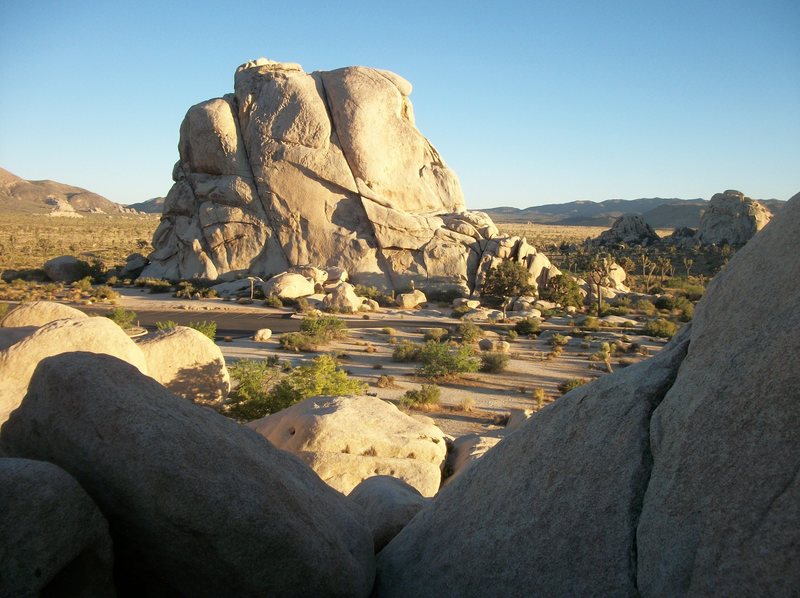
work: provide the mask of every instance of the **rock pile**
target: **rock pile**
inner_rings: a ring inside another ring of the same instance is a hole
[[[417,130],[410,100],[411,84],[392,72],[358,66],[306,74],[299,65],[260,59],[240,66],[235,73],[235,92],[191,107],[181,126],[178,161],[172,173],[175,183],[166,198],[162,220],[153,238],[154,250],[142,276],[161,278],[234,278],[248,273],[266,278],[302,264],[347,270],[353,282],[398,290],[412,286],[470,291],[480,286],[486,271],[499,260],[514,259],[524,264],[541,283],[551,267],[548,259],[519,238],[502,238],[489,217],[481,212],[466,212],[459,182],[429,141]]]
[[[621,216],[615,221],[610,229],[603,232],[594,240],[595,244],[602,246],[610,246],[623,244],[629,246],[639,245],[646,246],[658,241],[659,237],[653,229],[640,215],[630,214],[626,214]]]
[[[709,206],[702,215],[698,236],[700,242],[705,245],[727,243],[733,245],[743,245],[768,223],[771,218],[771,213],[760,203],[735,190],[729,190],[716,194],[711,198]]]

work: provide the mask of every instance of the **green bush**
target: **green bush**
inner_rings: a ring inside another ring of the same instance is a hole
[[[677,324],[665,319],[661,318],[655,320],[651,320],[646,323],[643,329],[644,335],[667,338],[670,338],[677,332],[678,328]]]
[[[446,290],[431,290],[426,292],[426,296],[428,301],[442,304],[451,305],[456,298],[460,298],[464,296],[464,292],[457,289],[450,289]]]
[[[105,315],[124,330],[128,330],[134,327],[134,322],[136,319],[136,313],[126,309],[119,307],[113,310],[108,314]]]
[[[149,278],[139,278],[133,283],[138,287],[148,288],[150,293],[154,294],[159,293],[164,293],[169,292],[172,288],[172,283],[166,280]]]
[[[557,346],[562,347],[567,345],[569,339],[565,336],[558,333],[554,333],[550,338],[548,342],[551,346],[555,347]]]
[[[367,388],[367,384],[349,378],[346,372],[338,368],[335,359],[329,355],[322,355],[315,358],[312,363],[294,368],[288,375],[273,386],[266,398],[265,405],[269,414],[288,407],[295,403],[314,396],[327,395],[336,396],[358,394],[364,393]]]
[[[282,308],[284,305],[281,299],[277,295],[271,294],[265,297],[264,304],[265,306],[273,308]]]
[[[84,277],[78,280],[73,283],[73,288],[77,289],[83,292],[88,292],[92,290],[92,285],[93,279],[89,276]]]
[[[319,342],[323,343],[346,336],[347,332],[346,324],[341,318],[331,315],[323,315],[321,316],[308,316],[303,319],[300,325],[300,331],[310,336]]]
[[[584,321],[582,325],[583,330],[596,332],[600,330],[600,321],[595,317],[591,316],[587,316]]]
[[[307,352],[316,351],[320,344],[317,338],[302,332],[290,332],[282,335],[279,340],[279,345],[281,349],[297,352]]]
[[[461,373],[476,372],[479,367],[479,361],[475,356],[473,350],[467,346],[452,347],[445,344],[429,341],[419,350],[419,360],[422,364],[418,369],[419,374],[431,379],[447,377]]]
[[[470,321],[466,321],[459,324],[456,329],[456,333],[464,343],[470,343],[474,342],[483,336],[484,332],[478,325]]]
[[[558,389],[563,395],[572,390],[587,383],[587,380],[582,378],[572,378],[565,381],[558,385]]]
[[[480,367],[480,371],[488,373],[499,373],[506,370],[510,359],[507,354],[499,352],[483,352],[480,356],[481,363]]]
[[[423,384],[421,388],[417,390],[409,390],[400,398],[400,404],[404,406],[413,407],[424,405],[438,405],[440,401],[441,391],[439,387],[434,384]]]
[[[430,341],[443,342],[448,338],[449,331],[443,328],[433,328],[426,331],[424,335],[424,341]]]
[[[155,325],[158,331],[166,331],[174,329],[178,326],[177,322],[170,320],[165,321],[157,321]]]
[[[468,313],[473,310],[465,305],[463,305],[453,309],[451,313],[451,317],[455,319],[460,319],[464,317]]]
[[[10,305],[7,303],[0,303],[0,318],[2,318],[9,310],[10,312]]]
[[[197,322],[190,322],[186,325],[189,327],[199,331],[209,338],[210,340],[215,341],[217,327],[217,323],[214,321],[199,321]]]
[[[517,339],[519,335],[517,331],[513,329],[507,331],[506,336],[506,337],[509,342],[513,341]]]
[[[517,333],[517,334],[525,336],[536,333],[540,330],[540,319],[533,317],[528,317],[516,322],[514,329]]]
[[[373,286],[355,285],[354,290],[356,296],[368,298],[374,300],[382,307],[390,307],[395,305],[393,297],[385,293],[379,289]]]
[[[546,285],[540,294],[542,299],[560,304],[562,307],[573,306],[579,309],[583,304],[583,297],[580,292],[580,289],[577,283],[571,276],[561,274],[549,279]]]
[[[392,357],[393,360],[399,362],[409,362],[418,361],[421,347],[417,344],[406,340],[404,340],[397,344],[393,352]]]
[[[120,298],[120,294],[108,285],[102,285],[96,287],[92,289],[92,297],[103,300],[112,300]]]
[[[391,337],[395,336],[397,332],[394,328],[389,327],[385,327],[381,329],[381,333]]]
[[[507,298],[525,295],[529,295],[536,291],[530,283],[530,273],[522,264],[509,260],[504,260],[498,266],[491,268],[487,274],[481,293],[484,301],[491,305],[501,305]]]
[[[252,420],[268,415],[270,405],[268,399],[269,390],[279,375],[279,371],[274,361],[251,360],[246,359],[235,362],[227,367],[235,386],[228,397],[229,404],[228,413],[237,419],[246,420]]]
[[[651,316],[656,314],[657,310],[655,305],[650,301],[646,299],[639,299],[635,305],[636,309],[640,311],[645,315]]]

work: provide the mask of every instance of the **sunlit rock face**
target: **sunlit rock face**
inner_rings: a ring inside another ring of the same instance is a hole
[[[495,258],[516,259],[541,274],[541,259],[533,260],[537,251],[518,238],[502,239],[491,219],[481,212],[466,212],[459,181],[429,141],[416,128],[410,99],[411,83],[391,72],[358,66],[306,74],[299,65],[258,59],[237,68],[233,93],[191,106],[180,128],[179,159],[173,170],[174,185],[166,198],[162,220],[154,236],[154,251],[142,276],[169,278],[233,278],[247,274],[270,276],[300,264],[347,269],[354,282],[394,289],[410,287],[474,290]]]
[[[700,242],[705,245],[728,243],[732,245],[743,245],[768,223],[771,218],[770,212],[761,203],[746,196],[741,192],[733,190],[728,190],[723,193],[715,194],[711,199],[708,209],[703,213],[698,234]]]

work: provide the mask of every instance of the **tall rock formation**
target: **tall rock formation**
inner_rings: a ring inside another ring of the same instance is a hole
[[[625,214],[616,219],[611,228],[601,233],[595,241],[595,244],[603,246],[610,245],[624,244],[629,245],[649,245],[659,240],[659,236],[648,223],[644,220],[642,216],[634,214]]]
[[[723,193],[716,194],[711,198],[709,206],[702,216],[698,236],[701,243],[705,245],[728,243],[732,245],[743,245],[768,223],[771,218],[771,212],[760,203],[735,190],[728,190]]]
[[[267,277],[297,265],[345,268],[355,282],[390,288],[416,286],[473,290],[496,259],[516,259],[540,275],[542,258],[535,260],[536,250],[519,238],[503,239],[489,217],[479,212],[466,212],[459,181],[427,139],[416,129],[410,97],[411,84],[392,72],[362,67],[349,67],[331,71],[305,73],[299,65],[260,59],[241,65],[235,73],[235,93],[192,106],[182,122],[179,147],[180,158],[173,171],[174,184],[165,201],[162,221],[152,240],[155,249],[142,276],[169,278],[234,278],[248,273]]]

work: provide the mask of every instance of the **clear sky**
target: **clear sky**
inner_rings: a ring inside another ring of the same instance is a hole
[[[47,178],[87,188],[120,203],[130,203],[167,194],[181,121],[189,105],[233,91],[234,69],[256,56],[301,63],[307,72],[357,64],[390,69],[411,80],[417,125],[461,178],[468,207],[526,206],[586,199],[661,197],[705,198],[731,187],[757,198],[787,199],[800,190],[800,0],[685,0],[489,1],[317,2],[25,1],[0,0],[0,166],[27,179]]]

